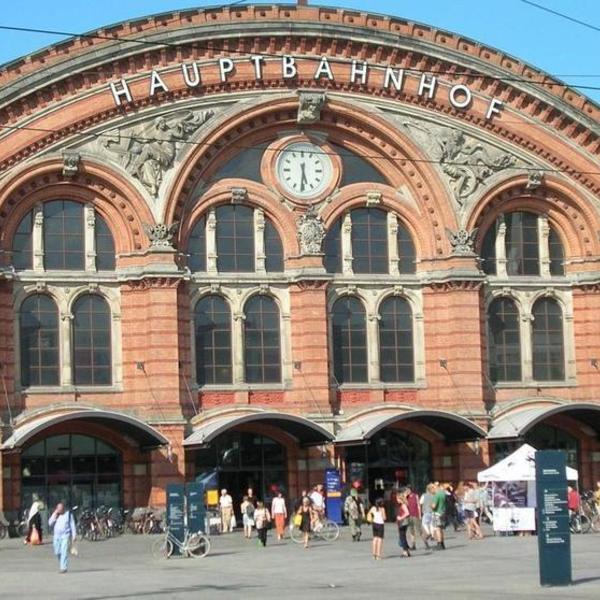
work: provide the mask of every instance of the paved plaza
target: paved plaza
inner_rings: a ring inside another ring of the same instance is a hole
[[[126,535],[117,539],[95,543],[80,542],[80,556],[72,559],[69,574],[59,576],[50,543],[34,548],[26,547],[17,539],[0,541],[1,598],[15,598],[99,600],[126,599],[257,598],[379,599],[402,596],[422,600],[446,598],[479,599],[533,599],[566,598],[597,599],[600,595],[600,535],[573,536],[573,571],[575,584],[567,588],[540,588],[538,584],[536,537],[489,537],[482,541],[469,543],[462,535],[449,537],[447,551],[438,553],[419,550],[409,559],[400,558],[395,528],[388,525],[384,549],[385,559],[375,563],[370,556],[370,540],[352,544],[348,531],[343,529],[341,539],[332,544],[317,542],[308,551],[288,540],[278,543],[271,536],[267,548],[258,548],[256,540],[245,541],[239,533],[212,538],[213,548],[209,557],[197,560],[178,558],[161,561],[153,559],[150,549],[154,537]]]

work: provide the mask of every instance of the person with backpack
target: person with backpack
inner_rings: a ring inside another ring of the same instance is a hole
[[[362,534],[361,528],[365,516],[364,506],[360,498],[356,489],[352,488],[344,503],[344,512],[349,526],[353,542],[359,542]]]
[[[254,511],[254,521],[257,532],[259,543],[262,547],[266,547],[268,530],[271,520],[271,516],[268,509],[267,509],[262,501],[257,501],[256,507]]]
[[[72,546],[76,538],[76,528],[74,519],[72,513],[66,509],[63,502],[59,502],[49,520],[49,526],[53,531],[53,546],[54,552],[58,559],[59,565],[59,571],[62,575],[67,572],[69,555],[72,551]]]
[[[255,508],[253,502],[250,501],[249,497],[245,495],[240,506],[240,510],[242,517],[244,536],[246,539],[250,539],[252,535],[252,529],[255,524],[254,514],[255,512]]]

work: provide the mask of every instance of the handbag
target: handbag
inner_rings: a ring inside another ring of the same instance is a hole
[[[293,518],[293,522],[294,526],[299,527],[301,526],[302,522],[302,515],[300,514],[295,514]]]
[[[235,515],[232,514],[232,516],[230,522],[230,528],[232,529],[236,529],[237,527],[237,521]]]
[[[372,524],[374,519],[373,511],[371,509],[367,514],[366,519],[367,523]]]
[[[41,543],[40,536],[38,530],[36,526],[33,526],[32,529],[29,541],[30,545],[40,545]]]

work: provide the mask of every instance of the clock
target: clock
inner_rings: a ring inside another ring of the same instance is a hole
[[[276,162],[275,170],[279,185],[290,195],[300,198],[311,198],[320,194],[330,187],[330,183],[333,177],[333,168],[331,159],[326,150],[309,141],[298,141],[285,146],[280,152]]]

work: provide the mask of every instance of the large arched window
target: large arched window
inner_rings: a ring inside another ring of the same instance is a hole
[[[23,386],[59,385],[59,374],[60,359],[59,344],[59,320],[57,306],[53,299],[43,293],[27,297],[21,305],[20,314],[20,346],[21,368],[21,381]]]
[[[519,312],[515,302],[509,298],[502,297],[493,300],[488,309],[488,339],[490,380],[494,382],[517,381],[521,380],[521,353]]]
[[[281,350],[280,317],[279,310],[276,303],[272,298],[262,295],[257,295],[250,298],[245,305],[244,338],[245,360],[245,382],[250,383],[281,383]]]
[[[565,373],[563,318],[561,307],[555,299],[549,298],[541,298],[535,302],[532,312],[533,319],[532,332],[533,378],[537,381],[564,381]]]
[[[251,272],[255,271],[254,217],[252,208],[241,205],[223,205],[216,208],[216,220],[217,270],[221,272]]]
[[[73,377],[75,385],[110,385],[112,381],[111,336],[111,314],[107,301],[102,297],[96,294],[87,294],[78,298],[73,307]]]
[[[364,307],[358,298],[351,296],[347,296],[337,300],[333,307],[332,314],[333,352],[334,374],[338,383],[364,383],[368,381],[368,361],[366,319]]]
[[[391,297],[382,302],[380,309],[379,332],[380,378],[382,382],[409,382],[414,381],[414,357],[412,311],[409,303],[405,298]]]
[[[215,295],[208,295],[199,300],[195,307],[194,320],[196,364],[196,377],[198,385],[228,384],[232,382],[231,314],[228,304],[223,297]]]

